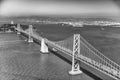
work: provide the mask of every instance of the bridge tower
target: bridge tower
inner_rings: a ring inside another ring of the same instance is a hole
[[[17,34],[20,34],[20,29],[21,31],[20,25],[21,24],[17,24]],[[19,31],[18,32],[18,30],[19,30]]]
[[[30,36],[33,35],[33,26],[31,25],[29,25],[29,32],[28,41],[29,43],[33,42],[33,38]]]
[[[79,64],[75,58],[76,57],[79,55],[80,55],[80,34],[74,34],[73,44],[73,48],[72,61],[72,69],[73,70],[69,71],[69,74],[73,75],[77,75],[82,73],[82,70],[81,72]]]
[[[45,39],[43,37],[41,41],[41,46],[40,51],[43,53],[48,53],[49,51],[48,52],[48,47],[45,43]]]

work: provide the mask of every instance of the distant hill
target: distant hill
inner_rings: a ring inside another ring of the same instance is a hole
[[[8,17],[4,17],[0,16],[0,20],[6,20],[10,21],[11,20],[16,21],[17,20],[21,21],[19,20],[26,21],[27,20],[32,21],[30,20],[35,21],[37,20],[42,21],[74,21],[72,22],[79,21],[119,21],[119,18],[117,17],[70,17],[66,16],[68,17],[62,16],[56,16],[58,17],[54,16],[22,16]]]

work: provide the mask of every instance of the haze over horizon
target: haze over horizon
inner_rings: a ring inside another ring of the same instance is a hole
[[[116,3],[117,0],[1,0],[0,11],[0,15],[3,16],[31,16],[29,15],[44,16],[42,15],[46,16],[48,15],[55,16],[53,15],[58,16],[120,16],[119,13],[120,15],[120,7],[118,3],[119,1]]]

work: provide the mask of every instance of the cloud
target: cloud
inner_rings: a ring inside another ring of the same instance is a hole
[[[94,0],[90,2],[91,1],[86,0],[84,1],[78,0],[72,1],[74,0],[64,0],[66,1],[60,0],[43,0],[45,1],[41,0],[7,0],[3,2],[0,9],[1,12],[0,13],[2,15],[12,16],[17,15],[69,15],[73,16],[80,15],[93,15],[91,14],[96,15],[119,15],[119,8],[114,2],[106,0],[104,1],[94,1]]]

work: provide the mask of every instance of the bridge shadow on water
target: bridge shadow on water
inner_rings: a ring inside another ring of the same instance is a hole
[[[83,72],[84,73],[89,76],[93,78],[95,80],[103,80],[89,71],[81,67],[81,69]],[[72,62],[63,56],[58,53],[53,51],[50,49],[49,48],[50,53],[52,53],[63,60],[71,65],[72,63]]]

